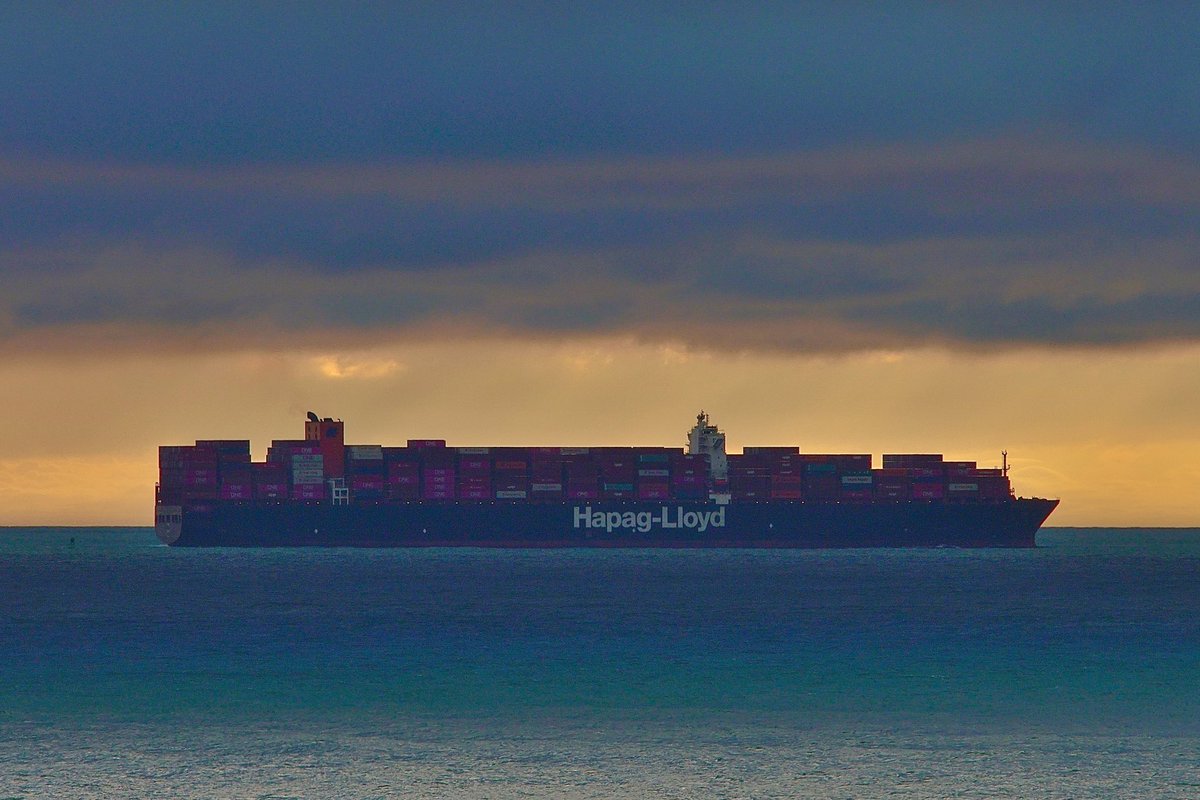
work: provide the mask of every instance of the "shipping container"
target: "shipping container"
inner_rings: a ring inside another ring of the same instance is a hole
[[[290,495],[293,500],[323,500],[325,496],[324,487],[322,484],[305,484],[293,486]]]
[[[394,475],[388,475],[385,481],[387,485],[394,486],[404,486],[408,485],[415,486],[419,485],[420,479],[415,475],[396,474]]]
[[[285,499],[288,495],[288,487],[286,482],[281,481],[279,482],[269,482],[259,483],[255,485],[254,493],[256,498],[261,499]]]
[[[249,455],[251,445],[250,440],[196,440],[196,448],[214,451],[221,454],[242,454]]]
[[[943,461],[943,454],[882,454],[882,467],[887,468],[940,468]]]
[[[224,483],[220,488],[219,497],[224,500],[249,500],[253,499],[254,493],[253,483]]]

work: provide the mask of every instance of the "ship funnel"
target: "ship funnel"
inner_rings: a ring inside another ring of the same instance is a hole
[[[307,419],[312,422],[319,423],[320,421],[319,417],[313,412],[309,411],[307,414]]]

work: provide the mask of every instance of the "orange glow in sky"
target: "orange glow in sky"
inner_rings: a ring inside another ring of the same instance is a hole
[[[1200,526],[1200,467],[1191,455],[1200,450],[1200,420],[1190,399],[1200,396],[1200,346],[1121,350],[1025,351],[978,355],[931,349],[818,357],[710,352],[610,338],[579,339],[557,343],[497,338],[343,349],[172,355],[150,352],[100,357],[10,358],[0,366],[0,399],[10,424],[0,462],[0,524],[149,524],[158,446],[211,438],[251,438],[255,460],[263,460],[270,439],[299,438],[306,410],[346,419],[349,442],[397,444],[408,438],[445,438],[453,445],[683,445],[684,433],[703,407],[726,432],[731,452],[747,445],[798,444],[804,452],[870,452],[877,458],[884,452],[942,452],[949,458],[997,465],[1007,448],[1017,494],[1063,498],[1049,524],[1091,526]]]

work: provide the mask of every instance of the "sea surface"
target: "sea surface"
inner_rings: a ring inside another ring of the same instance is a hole
[[[1200,530],[1048,529],[1034,550],[665,551],[329,550],[172,549],[159,544],[150,529],[0,529],[0,798],[1135,798],[1200,798]]]

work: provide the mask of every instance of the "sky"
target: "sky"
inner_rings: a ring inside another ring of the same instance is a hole
[[[1183,3],[715,3],[689,8],[663,3],[208,4],[3,4],[0,19],[0,399],[11,423],[0,443],[0,524],[151,524],[157,446],[210,438],[250,438],[258,460],[272,439],[299,438],[306,410],[346,419],[349,442],[392,444],[435,436],[459,445],[679,445],[700,408],[727,432],[729,445],[797,444],[806,452],[873,452],[935,453],[992,466],[1007,449],[1017,494],[1062,498],[1051,524],[1098,526],[1200,525],[1200,38],[1200,5]]]

